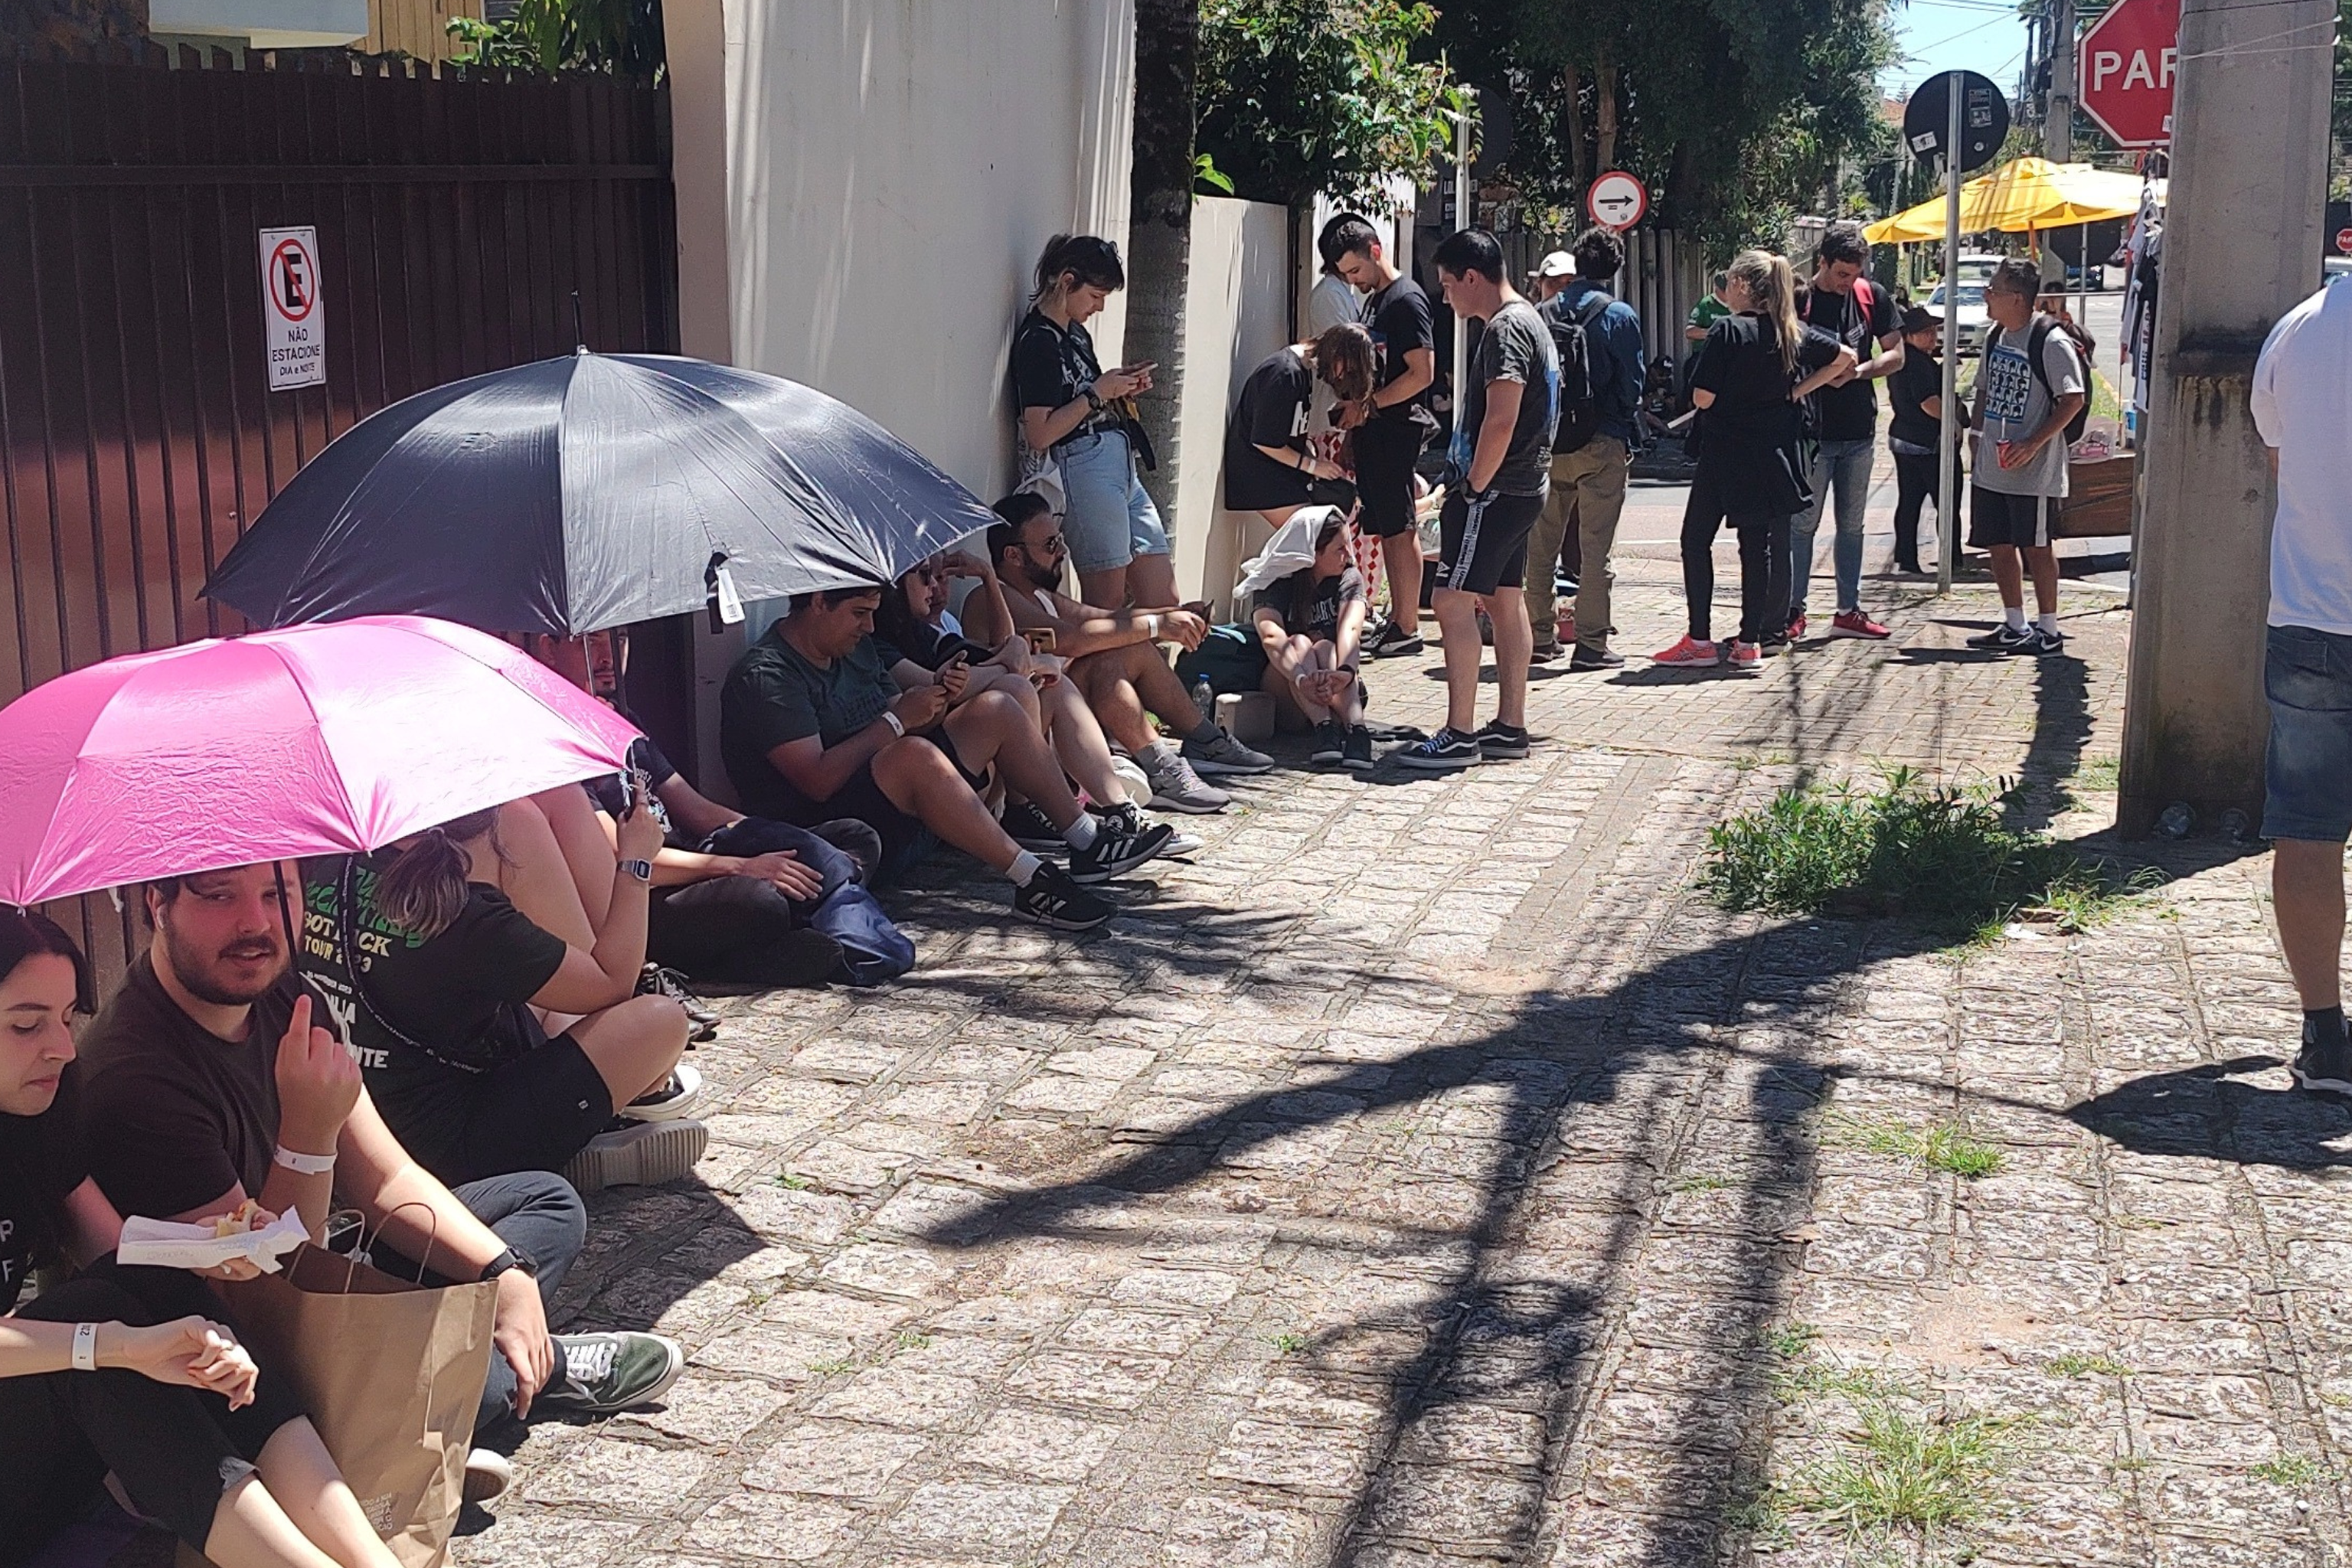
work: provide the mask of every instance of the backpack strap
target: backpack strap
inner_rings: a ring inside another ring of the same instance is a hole
[[[1866,277],[1857,276],[1853,286],[1852,294],[1860,310],[1866,347],[1875,343],[1877,335],[1871,331],[1871,320],[1874,310],[1875,297],[1874,286]]]
[[[2038,310],[2029,327],[2026,353],[2034,377],[2040,383],[2046,396],[2054,407],[2057,396],[2043,363],[2043,356],[2050,333],[2058,327],[2055,319]]]

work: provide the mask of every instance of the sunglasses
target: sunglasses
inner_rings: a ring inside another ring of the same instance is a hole
[[[1051,555],[1061,555],[1066,552],[1066,542],[1064,533],[1057,531],[1033,545],[1025,545],[1024,549],[1040,550]]]

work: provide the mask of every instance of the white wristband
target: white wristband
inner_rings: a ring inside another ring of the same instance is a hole
[[[907,731],[904,723],[896,713],[886,709],[880,716],[882,721],[891,728],[895,735],[903,738]]]
[[[76,1326],[72,1341],[70,1363],[73,1370],[80,1372],[96,1372],[95,1344],[98,1324],[94,1322],[82,1322]]]
[[[303,1175],[313,1175],[332,1173],[338,1158],[334,1153],[321,1154],[302,1153],[279,1145],[274,1149],[272,1159],[274,1163]]]
[[[1160,637],[1161,627],[1161,617],[1154,614],[1146,616],[1144,623],[1148,640],[1157,641]]]

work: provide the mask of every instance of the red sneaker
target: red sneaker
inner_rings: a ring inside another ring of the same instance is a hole
[[[1890,636],[1889,628],[1874,621],[1858,609],[1839,612],[1834,617],[1829,635],[1834,637],[1853,637],[1873,639],[1885,639]]]
[[[1807,617],[1801,614],[1792,617],[1788,625],[1786,632],[1786,641],[1793,646],[1804,637],[1808,625]]]
[[[1712,668],[1722,663],[1722,646],[1713,641],[1703,641],[1685,635],[1675,645],[1652,657],[1654,665],[1680,668]]]
[[[1760,668],[1762,655],[1759,645],[1735,640],[1731,645],[1727,662],[1734,670],[1752,671]]]

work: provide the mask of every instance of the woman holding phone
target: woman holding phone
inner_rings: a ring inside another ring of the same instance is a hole
[[[72,1016],[90,1011],[84,957],[64,931],[42,915],[0,907],[0,1565],[30,1561],[61,1531],[103,1505],[110,1471],[133,1506],[221,1568],[395,1568],[286,1382],[261,1373],[196,1275],[163,1268],[118,1269],[110,1259],[122,1220],[89,1176],[79,1137]],[[30,1268],[74,1262],[93,1266],[17,1309]],[[245,1264],[222,1266],[220,1277],[250,1278],[255,1269]]]
[[[1048,242],[1037,264],[1034,301],[1016,331],[1011,363],[1025,479],[1056,468],[1064,497],[1064,529],[1085,602],[1112,608],[1174,604],[1176,590],[1168,533],[1139,476],[1132,397],[1152,387],[1152,363],[1100,369],[1086,322],[1100,312],[1109,294],[1126,286],[1123,266],[1116,246],[1097,237],[1061,235]]]
[[[652,861],[664,837],[643,776],[634,774],[614,850],[602,839],[586,796],[571,787],[465,816],[398,841],[389,850],[306,864],[306,934],[299,966],[346,1021],[373,1101],[395,1135],[424,1167],[451,1186],[523,1171],[560,1171],[595,1142],[601,1164],[653,1183],[686,1175],[708,1142],[700,1123],[683,1121],[699,1095],[699,1074],[681,1063],[689,1021],[677,1001],[638,992],[646,961]],[[554,821],[561,817],[600,859],[611,892],[601,918],[591,919]]]

